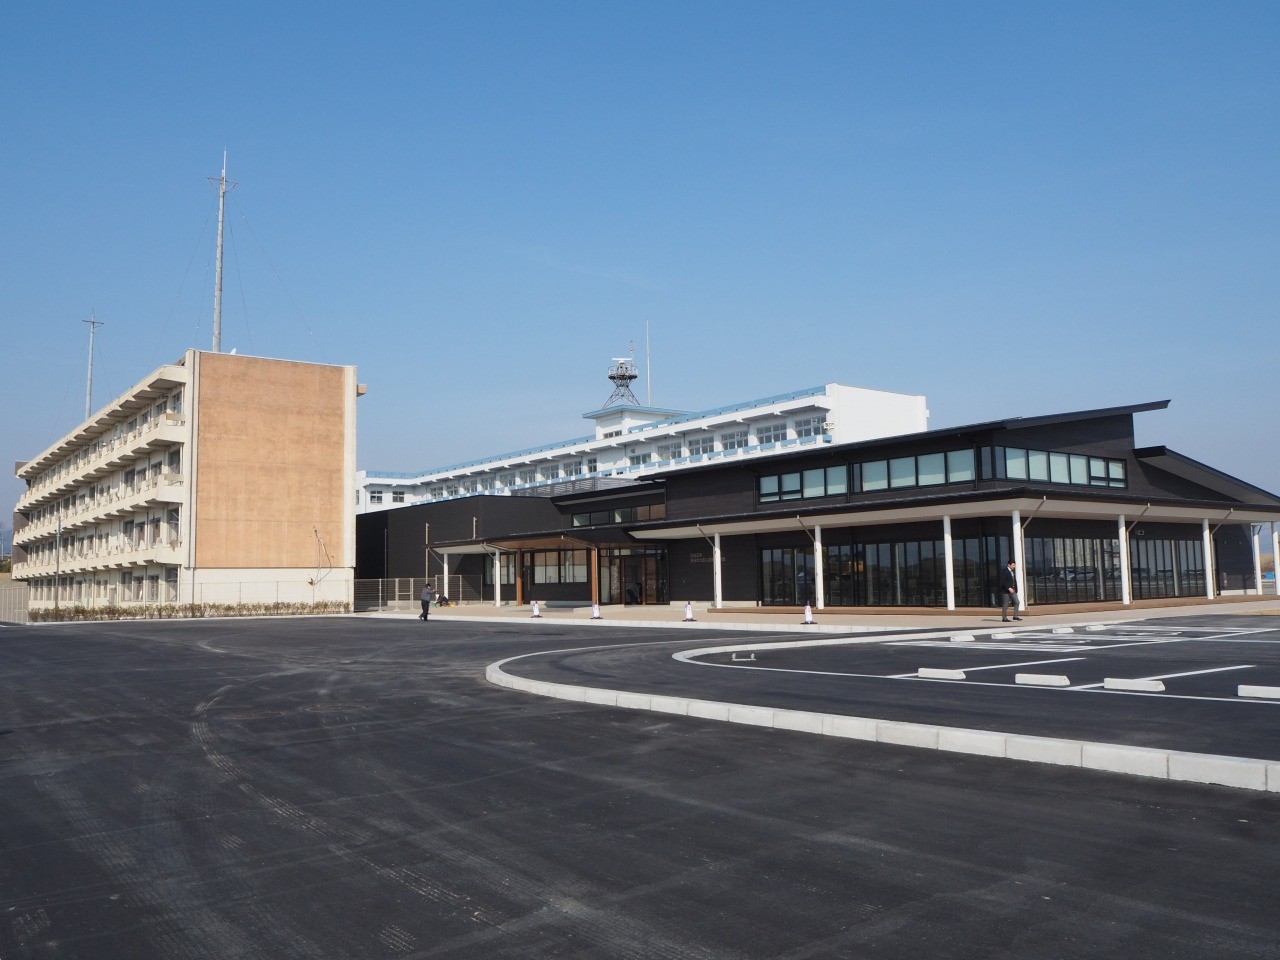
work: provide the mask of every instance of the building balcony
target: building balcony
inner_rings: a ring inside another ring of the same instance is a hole
[[[17,508],[21,510],[53,502],[85,484],[97,481],[115,471],[126,468],[132,462],[150,457],[155,450],[184,445],[187,439],[187,422],[184,414],[168,412],[161,416],[153,418],[143,427],[109,440],[100,441],[90,456],[69,466],[57,468],[52,476],[41,476],[19,499]]]

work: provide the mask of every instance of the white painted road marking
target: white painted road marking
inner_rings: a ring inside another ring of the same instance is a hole
[[[1232,671],[1242,669],[1253,669],[1256,665],[1236,665],[1232,666],[1214,668],[1139,678],[1133,678],[1148,681],[1160,681],[1177,678]],[[1097,683],[1077,685],[1072,689],[1087,689],[1104,686],[1105,683]]]

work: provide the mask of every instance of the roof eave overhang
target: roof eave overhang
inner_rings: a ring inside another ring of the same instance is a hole
[[[866,505],[754,517],[740,517],[668,526],[663,528],[630,528],[629,533],[638,540],[691,539],[715,534],[736,535],[792,531],[802,527],[846,527],[901,523],[938,521],[945,516],[953,520],[1019,511],[1021,519],[1042,518],[1106,520],[1117,521],[1122,515],[1126,521],[1145,520],[1183,523],[1209,521],[1211,525],[1223,523],[1262,523],[1280,520],[1280,508],[1254,504],[1186,503],[1164,503],[1115,498],[1074,499],[1027,495],[1001,497],[878,507]]]

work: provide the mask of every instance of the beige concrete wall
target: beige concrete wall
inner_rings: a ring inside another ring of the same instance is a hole
[[[202,352],[197,355],[196,467],[195,490],[195,564],[201,568],[314,568],[317,564],[317,530],[335,567],[353,566],[354,558],[347,555],[345,512],[355,510],[346,494],[349,478],[344,474],[354,433],[345,420],[352,412],[348,368]]]

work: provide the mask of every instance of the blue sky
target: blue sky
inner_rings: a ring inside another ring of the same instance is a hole
[[[4,128],[0,308],[8,386],[0,456],[26,460],[83,418],[88,316],[96,312],[95,406],[211,335],[215,192],[206,180],[231,155],[223,345],[247,353],[358,366],[370,393],[360,401],[360,467],[409,471],[585,433],[580,415],[606,400],[608,360],[651,331],[653,403],[692,410],[832,381],[927,395],[934,426],[1172,398],[1170,410],[1138,417],[1139,442],[1165,444],[1271,490],[1280,490],[1275,333],[1280,289],[1280,5],[1273,3],[597,3],[17,4],[8,9],[0,46]]]

